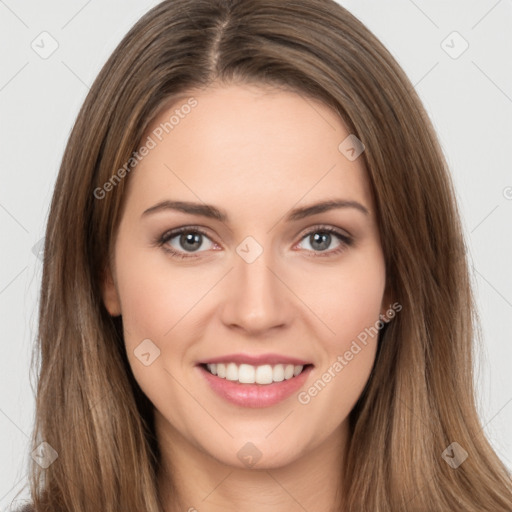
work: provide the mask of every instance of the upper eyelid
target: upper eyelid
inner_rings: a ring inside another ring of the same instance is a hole
[[[348,232],[343,233],[341,228],[326,224],[317,224],[302,230],[302,234],[300,235],[299,243],[313,232],[325,230],[339,237],[342,242],[350,241],[354,238]],[[208,238],[214,245],[220,245],[207,233],[207,229],[196,225],[191,225],[189,226],[184,226],[173,229],[167,231],[161,236],[161,240],[165,241],[162,243],[167,243],[172,239],[183,233],[192,232],[197,232]],[[181,251],[185,253],[187,251]]]
[[[199,233],[204,236],[208,238],[214,244],[218,245],[211,237],[204,228],[197,226],[184,226],[184,227],[172,229],[167,231],[163,233],[160,239],[163,243],[167,243],[171,240],[184,233],[194,232]]]

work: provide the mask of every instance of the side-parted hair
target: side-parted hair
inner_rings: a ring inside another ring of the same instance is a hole
[[[506,512],[512,511],[512,486],[510,476],[486,439],[476,409],[472,363],[478,324],[459,213],[447,165],[431,123],[411,82],[385,47],[358,19],[332,0],[166,0],[145,14],[121,41],[97,77],[79,113],[64,153],[47,223],[35,364],[38,374],[33,447],[45,441],[58,456],[47,468],[31,463],[31,496],[35,512],[162,512],[156,481],[161,459],[153,425],[153,407],[135,381],[126,356],[121,317],[110,317],[102,301],[101,284],[111,257],[130,171],[125,167],[141,144],[153,119],[171,102],[214,84],[259,84],[281,88],[321,101],[338,114],[348,130],[365,144],[363,155],[376,210],[390,294],[403,308],[380,334],[377,356],[367,386],[350,415],[350,441],[346,457],[339,456],[346,476],[339,486],[346,512],[431,512],[435,511]],[[442,452],[455,441],[469,454],[466,460],[455,470],[443,460]]]

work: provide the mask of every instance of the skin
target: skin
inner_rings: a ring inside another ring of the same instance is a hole
[[[362,157],[350,162],[337,147],[350,134],[338,116],[325,105],[292,92],[253,85],[217,85],[193,94],[198,104],[132,171],[113,253],[113,264],[103,284],[104,303],[111,315],[122,314],[128,359],[139,385],[155,406],[156,433],[162,450],[164,469],[158,481],[167,511],[323,511],[331,510],[342,478],[342,461],[348,445],[348,416],[366,384],[374,361],[378,337],[374,337],[307,405],[299,403],[296,394],[269,408],[247,408],[231,404],[213,392],[195,367],[200,360],[232,353],[262,354],[270,352],[294,356],[315,364],[302,390],[308,390],[366,328],[374,325],[391,305],[385,293],[385,266],[366,169]],[[200,226],[208,233],[197,252],[175,237],[166,245],[191,256],[187,260],[173,257],[154,241],[166,231],[184,226]],[[226,222],[169,209],[143,216],[143,211],[166,199],[212,204],[228,213]],[[291,209],[330,199],[358,201],[369,211],[368,215],[352,207],[334,209],[295,221],[284,221]],[[308,234],[318,225],[333,227],[354,240],[350,247],[334,235],[323,253]],[[254,238],[264,251],[249,265],[235,250],[248,235]],[[144,339],[151,339],[161,354],[147,367],[133,353]],[[258,463],[249,469],[236,455],[250,441],[262,452]],[[148,133],[171,116],[177,104],[166,110],[153,123]]]

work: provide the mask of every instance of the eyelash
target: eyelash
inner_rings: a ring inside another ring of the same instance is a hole
[[[181,259],[196,258],[195,252],[190,254],[177,251],[166,245],[170,240],[183,233],[189,233],[200,234],[210,239],[209,235],[202,229],[198,226],[186,226],[166,232],[156,239],[156,245],[161,247],[173,257]],[[335,235],[341,243],[338,248],[330,251],[306,251],[314,254],[310,257],[325,257],[338,255],[348,247],[353,246],[353,239],[334,228],[327,226],[317,225],[303,235],[300,241],[305,239],[315,233],[326,233]]]

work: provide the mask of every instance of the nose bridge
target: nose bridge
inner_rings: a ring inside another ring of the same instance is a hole
[[[251,237],[247,237],[238,245],[234,259],[234,268],[230,275],[229,291],[226,296],[223,312],[223,321],[227,324],[235,324],[249,331],[268,329],[286,323],[288,318],[289,297],[286,297],[286,288],[275,275],[277,264],[267,236],[266,240],[267,248]]]

